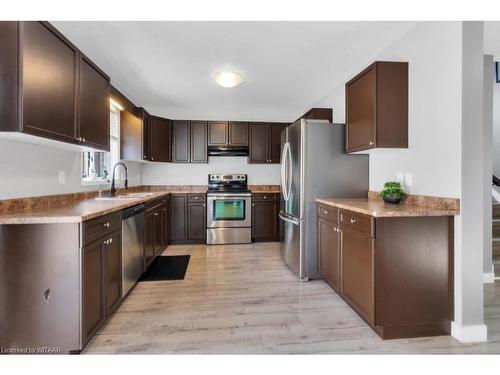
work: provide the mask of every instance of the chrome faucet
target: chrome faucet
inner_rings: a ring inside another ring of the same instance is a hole
[[[111,196],[114,196],[116,192],[115,181],[115,171],[117,166],[120,165],[124,167],[125,173],[125,177],[124,186],[127,190],[128,186],[128,173],[127,166],[122,162],[117,162],[113,168],[112,176],[111,189],[111,193],[110,191]]]

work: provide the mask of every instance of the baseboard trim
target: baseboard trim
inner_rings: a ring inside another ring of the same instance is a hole
[[[452,322],[451,327],[451,335],[459,341],[463,343],[478,342],[483,342],[487,341],[487,326],[483,324],[481,325],[474,325],[460,326],[454,322]]]
[[[494,283],[495,279],[495,275],[494,272],[490,272],[488,273],[483,273],[483,283],[486,284],[490,283]]]

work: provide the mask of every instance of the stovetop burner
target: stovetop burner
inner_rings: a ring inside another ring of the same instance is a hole
[[[208,178],[208,193],[249,193],[247,182],[247,174],[210,174]]]

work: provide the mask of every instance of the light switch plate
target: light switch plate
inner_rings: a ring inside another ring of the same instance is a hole
[[[65,184],[65,171],[59,171],[59,184]]]

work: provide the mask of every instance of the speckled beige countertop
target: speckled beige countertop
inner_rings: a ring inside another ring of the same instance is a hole
[[[128,191],[120,190],[119,194],[130,192],[135,193],[153,193],[147,197],[131,197],[109,200],[99,200],[95,199],[96,192],[65,194],[49,196],[13,199],[0,202],[0,224],[32,224],[55,223],[77,223],[122,210],[129,207],[157,199],[168,194],[207,193],[207,186],[201,185],[159,185],[157,186],[133,187]],[[279,185],[252,185],[248,188],[254,193],[279,193]]]
[[[376,199],[361,198],[353,199],[319,198],[315,201],[319,203],[375,217],[413,217],[436,216],[451,216],[458,215],[460,211],[453,209],[448,209],[420,206],[402,204],[396,205],[384,203],[382,200]]]

